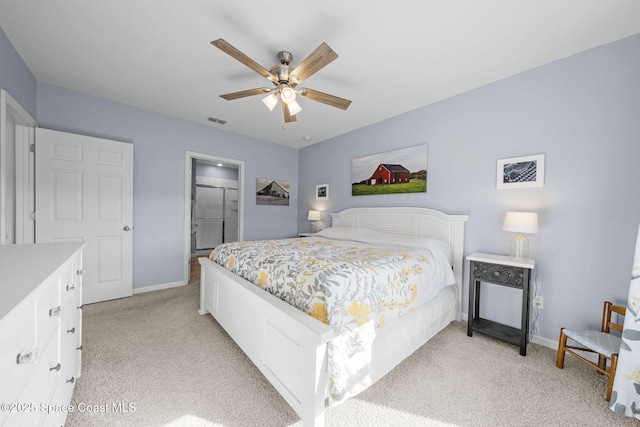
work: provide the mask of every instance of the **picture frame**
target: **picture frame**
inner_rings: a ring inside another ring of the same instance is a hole
[[[256,178],[256,205],[287,206],[289,206],[290,194],[290,185],[288,181],[278,180],[270,178]]]
[[[327,184],[319,184],[321,185],[316,185],[316,200],[328,200],[329,198],[329,185]]]
[[[541,187],[544,185],[544,176],[545,154],[537,154],[535,155],[507,158],[497,160],[496,185],[498,189],[518,188]]]
[[[416,146],[380,153],[352,159],[352,167],[351,180],[352,196],[397,194],[416,193],[427,193],[428,144],[422,144]]]

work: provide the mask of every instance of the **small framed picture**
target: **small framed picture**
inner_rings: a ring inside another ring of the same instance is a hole
[[[316,200],[327,200],[329,197],[329,185],[327,184],[319,184],[321,185],[316,185]]]
[[[544,170],[545,154],[534,155],[511,158],[499,159],[497,162],[497,189],[513,188],[540,187],[544,185]]]

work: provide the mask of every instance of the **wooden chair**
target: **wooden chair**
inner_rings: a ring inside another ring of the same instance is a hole
[[[622,306],[615,306],[610,302],[604,302],[601,331],[589,330],[572,330],[561,328],[557,356],[556,366],[562,369],[564,365],[565,353],[569,353],[584,362],[593,367],[599,372],[609,377],[606,400],[610,401],[612,390],[618,359],[618,355],[621,343],[621,339],[619,335],[611,334],[611,329],[621,333],[623,328],[622,321],[620,318],[615,322],[611,321],[612,313],[616,313],[622,316],[626,315],[626,308]],[[587,359],[574,351],[574,350],[590,352],[598,354],[598,362],[597,364]],[[577,345],[567,345],[567,337],[579,344]],[[607,359],[610,359],[610,368],[608,372],[606,367]]]

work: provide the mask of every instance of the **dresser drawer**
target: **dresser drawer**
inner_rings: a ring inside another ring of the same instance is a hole
[[[46,415],[46,411],[42,411],[42,406],[50,401],[54,390],[59,380],[62,368],[58,353],[59,340],[58,342],[57,332],[54,337],[48,344],[39,357],[32,374],[17,398],[14,402],[18,411],[10,412],[3,426],[39,426]]]
[[[2,412],[6,417],[4,420],[0,419],[0,426],[5,427],[27,427],[40,426],[45,417],[45,413],[41,411],[41,407],[40,402],[31,402],[27,404],[23,404],[15,403],[12,407],[9,412]]]
[[[43,284],[37,291],[36,313],[37,335],[36,343],[39,347],[44,348],[51,338],[54,331],[57,330],[61,318],[65,313],[60,301],[59,280],[59,276],[53,275],[43,283]]]
[[[65,315],[62,321],[62,327],[60,331],[61,342],[60,349],[60,356],[61,360],[65,361],[62,372],[62,376],[65,381],[71,380],[75,381],[79,375],[79,370],[81,350],[81,310],[76,308],[74,311],[69,310]]]
[[[64,426],[68,415],[68,411],[62,409],[70,404],[74,387],[74,383],[64,381],[62,376],[58,381],[55,388],[50,405],[57,410],[51,412],[43,419],[42,427],[57,427]]]
[[[61,302],[63,306],[69,304],[74,304],[76,303],[71,301],[80,301],[80,295],[82,283],[82,275],[77,273],[81,270],[81,259],[79,253],[76,257],[65,265],[63,270],[60,275],[60,284]]]
[[[33,372],[42,349],[38,349],[36,345],[35,302],[26,301],[18,310],[13,310],[0,320],[0,335],[1,339],[0,352],[0,378],[2,378],[0,389],[0,403],[7,403],[15,401],[27,380]],[[7,414],[0,412],[0,425],[2,425],[2,418]],[[24,357],[22,361],[18,364],[18,357],[21,353]],[[27,356],[31,350],[32,361],[27,360]]]

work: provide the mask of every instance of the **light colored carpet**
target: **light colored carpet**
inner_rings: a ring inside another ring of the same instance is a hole
[[[199,302],[199,287],[194,283],[183,287],[141,294],[125,299],[87,305],[83,311],[83,373],[77,384],[72,403],[77,410],[69,414],[67,426],[205,427],[220,426],[302,426],[299,418],[210,315],[201,316],[197,313]],[[326,411],[326,426],[639,426],[640,422],[616,415],[608,409],[605,399],[606,378],[568,355],[564,371],[555,367],[555,351],[531,343],[526,357],[520,356],[516,347],[476,334],[472,338],[466,337],[466,323],[454,322],[385,377],[364,392],[341,405]]]

